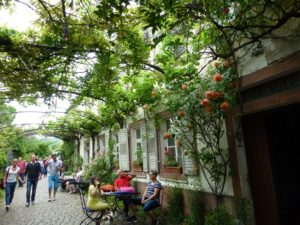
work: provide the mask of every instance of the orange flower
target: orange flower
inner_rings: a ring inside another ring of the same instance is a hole
[[[227,112],[230,106],[230,104],[225,100],[222,104],[221,102],[220,108],[224,111],[226,112],[226,110]]]
[[[209,105],[210,103],[210,102],[207,98],[203,98],[205,99],[201,100],[201,105],[205,107]]]
[[[217,82],[223,81],[222,80],[222,75],[220,73],[216,73],[214,76],[214,80]]]

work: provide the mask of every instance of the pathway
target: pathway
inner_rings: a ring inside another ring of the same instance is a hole
[[[36,196],[36,205],[31,205],[27,208],[25,205],[26,187],[16,187],[15,195],[9,211],[10,212],[6,212],[4,206],[3,201],[1,205],[0,216],[0,225],[67,225],[72,225],[70,224],[78,225],[84,217],[81,207],[79,195],[75,194],[72,195],[65,192],[58,191],[57,196],[57,200],[53,202],[48,202],[47,185],[47,178],[43,178],[38,184]]]
[[[80,198],[79,194],[70,194],[63,192],[58,191],[57,196],[57,200],[53,202],[48,202],[47,183],[47,178],[43,178],[38,184],[37,188],[36,199],[36,205],[31,205],[27,208],[25,205],[26,187],[16,187],[15,195],[9,211],[10,212],[6,212],[3,200],[0,205],[0,225],[79,225],[81,221],[85,218],[81,207]],[[113,222],[112,225],[120,225],[125,224],[121,219],[121,217],[117,217],[119,218]],[[131,223],[135,225],[146,224],[141,221],[140,223]]]

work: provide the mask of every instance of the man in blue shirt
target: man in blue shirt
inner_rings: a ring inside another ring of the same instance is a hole
[[[149,214],[148,214],[151,218],[152,219],[151,223],[152,225],[156,225],[157,221],[151,213],[150,213],[149,212],[153,209],[159,206],[160,206],[160,192],[162,188],[161,184],[157,179],[158,172],[154,170],[153,170],[149,172],[149,176],[150,180],[147,184],[147,186],[144,192],[142,197],[139,197],[132,199],[132,203],[135,205],[142,205],[143,207],[144,212]],[[136,213],[136,207],[134,206],[132,208],[132,222],[137,222]]]
[[[62,168],[62,163],[59,159],[58,161],[56,154],[52,154],[51,157],[51,159],[45,164],[47,164],[48,174],[48,189],[49,197],[48,202],[55,201],[56,199],[56,193],[58,188],[59,174]],[[53,188],[53,198],[51,198],[51,194]]]

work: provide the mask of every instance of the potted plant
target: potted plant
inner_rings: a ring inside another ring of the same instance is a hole
[[[113,169],[119,169],[119,160],[114,160],[113,163]]]
[[[177,160],[176,162],[175,156],[170,152],[166,150],[166,147],[165,150],[165,154],[166,158],[164,166],[164,172],[171,173],[180,173],[178,174],[182,173],[182,167],[178,162]]]
[[[135,153],[136,155],[136,160],[133,160],[132,165],[133,172],[143,171],[143,158],[142,160],[143,153],[143,149],[139,146],[138,146]]]

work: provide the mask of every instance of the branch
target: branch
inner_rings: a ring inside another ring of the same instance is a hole
[[[161,68],[155,65],[149,63],[145,63],[143,64],[154,69],[159,72],[163,74],[165,74],[164,70]]]
[[[94,99],[99,100],[106,102],[107,102],[107,100],[103,98],[100,98],[96,96],[88,94],[87,95],[83,95],[83,93],[81,92],[72,91],[64,90],[57,90],[58,93],[62,93],[73,94],[79,96],[86,97]]]
[[[38,0],[39,4],[40,3],[47,13],[52,23],[52,26],[54,26],[54,22],[55,22],[51,14],[48,9],[45,5],[43,1],[42,0]]]

